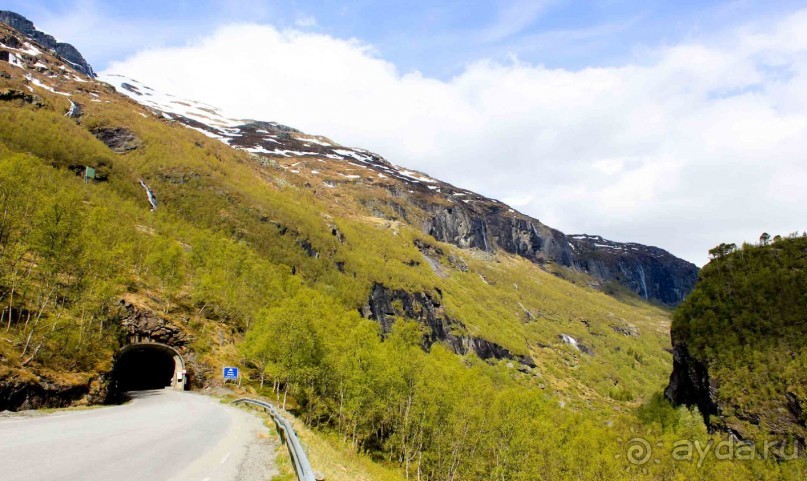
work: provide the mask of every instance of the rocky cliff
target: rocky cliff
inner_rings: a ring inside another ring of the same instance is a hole
[[[500,345],[481,338],[469,335],[462,323],[447,316],[441,305],[438,292],[437,297],[427,293],[410,293],[402,289],[392,290],[380,284],[374,284],[368,302],[359,312],[365,317],[377,321],[381,326],[383,335],[390,333],[396,318],[408,318],[421,324],[425,330],[421,347],[427,351],[434,343],[442,343],[458,354],[464,355],[470,352],[485,360],[510,360],[518,362],[524,369],[537,367],[531,356],[524,354],[515,354]]]
[[[678,258],[663,249],[632,243],[619,243],[591,235],[566,235],[512,209],[494,200],[481,198],[470,204],[456,203],[450,206],[421,202],[421,207],[432,214],[422,229],[437,239],[463,247],[476,248],[490,252],[499,249],[541,263],[549,261],[584,272],[605,283],[613,282],[622,285],[642,298],[672,306],[679,304],[693,288],[697,279],[698,269],[694,264]]]
[[[73,45],[57,41],[53,36],[39,31],[31,21],[21,15],[14,12],[6,11],[0,11],[0,21],[11,27],[43,47],[52,51],[57,55],[66,61],[76,70],[90,77],[95,77],[93,69],[78,50]]]
[[[685,343],[677,339],[673,343],[673,369],[668,386],[665,390],[665,395],[674,405],[685,405],[689,407],[697,407],[701,413],[707,425],[711,424],[712,417],[718,414],[718,407],[716,403],[717,386],[710,379],[708,367],[705,362],[693,357],[690,353]]]
[[[624,286],[646,300],[654,300],[670,306],[679,304],[693,290],[698,274],[698,268],[693,264],[676,257],[663,249],[634,243],[620,243],[607,240],[599,236],[585,235],[570,235],[568,239],[574,250],[573,265],[579,269],[590,274],[596,278],[608,282],[615,282]]]

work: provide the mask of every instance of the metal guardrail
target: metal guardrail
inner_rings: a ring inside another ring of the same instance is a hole
[[[261,401],[245,398],[239,398],[232,403],[246,403],[261,407],[268,411],[273,419],[281,434],[281,438],[286,443],[299,481],[318,481],[309,462],[306,454],[290,422],[280,415],[276,407],[271,404]]]

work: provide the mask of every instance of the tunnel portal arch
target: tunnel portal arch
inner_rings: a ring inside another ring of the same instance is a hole
[[[155,342],[139,342],[126,345],[120,349],[117,355],[113,372],[113,376],[117,390],[122,392],[138,390],[172,388],[178,390],[186,390],[188,385],[187,372],[184,359],[178,351],[169,345]]]

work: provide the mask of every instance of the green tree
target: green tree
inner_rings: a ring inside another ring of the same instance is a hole
[[[148,272],[158,280],[165,303],[164,310],[167,314],[170,309],[172,300],[178,293],[184,282],[186,273],[185,254],[183,248],[178,242],[168,239],[159,238],[154,241],[150,251],[145,260]]]

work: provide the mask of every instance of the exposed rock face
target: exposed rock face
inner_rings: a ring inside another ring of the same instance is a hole
[[[410,293],[401,289],[393,290],[376,283],[373,287],[367,304],[360,312],[365,317],[379,322],[385,335],[391,332],[396,317],[405,317],[419,322],[427,328],[422,343],[423,350],[427,350],[434,344],[440,342],[446,345],[456,353],[462,355],[472,352],[482,359],[514,360],[528,367],[536,367],[533,359],[527,355],[516,355],[498,344],[476,337],[468,335],[462,323],[447,317],[439,301],[427,293]]]
[[[33,23],[26,18],[16,13],[8,11],[0,11],[0,22],[4,23],[44,47],[53,51],[61,58],[66,61],[76,70],[90,77],[95,77],[93,69],[76,48],[70,44],[59,42],[53,37],[36,29]]]
[[[4,89],[0,91],[0,101],[12,101],[17,100],[34,105],[38,107],[42,106],[43,104],[42,98],[33,94],[17,90],[11,89]]]
[[[507,252],[521,256],[536,262],[551,260],[561,265],[569,267],[574,267],[574,256],[565,236],[560,232],[545,225],[534,219],[506,210],[499,205],[486,206],[485,221],[497,246]]]
[[[142,141],[132,132],[124,128],[119,127],[117,128],[97,128],[91,131],[95,136],[112,150],[119,154],[124,154],[138,148],[142,145]]]
[[[436,275],[440,277],[445,278],[449,276],[444,267],[441,260],[444,256],[443,250],[438,247],[422,241],[419,239],[415,239],[414,244],[422,254],[424,259]],[[458,256],[451,254],[447,256],[446,261],[451,268],[464,272],[468,270],[467,264]]]
[[[183,330],[151,311],[141,309],[126,301],[120,301],[125,313],[120,322],[121,328],[126,335],[125,344],[131,344],[145,342],[156,342],[176,348],[184,348],[189,344],[189,340]]]
[[[619,243],[606,240],[599,236],[581,235],[573,235],[568,238],[575,251],[575,266],[601,280],[616,282],[625,286],[646,300],[656,300],[668,305],[677,305],[691,292],[697,279],[699,269],[693,264],[678,258],[663,249],[632,243]]]
[[[718,407],[715,401],[716,388],[710,380],[708,368],[705,363],[691,356],[685,343],[674,342],[673,353],[673,369],[668,386],[665,390],[665,396],[675,405],[697,406],[708,426],[712,417],[718,414]]]
[[[312,245],[307,239],[298,240],[298,244],[306,253],[310,257],[319,258],[320,254]]]
[[[121,330],[125,337],[121,341],[122,345],[154,342],[166,345],[172,348],[182,356],[187,370],[188,386],[194,388],[201,388],[206,384],[211,376],[212,368],[198,360],[195,353],[190,347],[191,340],[183,329],[151,310],[137,306],[123,299],[120,303],[123,312],[120,322]],[[108,398],[107,401],[117,402],[115,398]]]
[[[550,261],[585,272],[602,281],[621,284],[644,299],[653,300],[671,306],[679,304],[693,288],[697,279],[698,269],[695,265],[676,257],[661,249],[633,243],[619,243],[606,240],[599,236],[578,235],[568,236],[529,217],[514,211],[495,201],[483,198],[469,205],[457,203],[450,207],[439,205],[420,203],[420,207],[434,214],[422,229],[439,240],[465,248],[475,248],[489,252],[499,249],[540,263]]]
[[[98,378],[94,377],[81,377],[67,381],[58,381],[45,376],[39,377],[25,377],[25,373],[12,372],[0,373],[0,411],[18,411],[45,408],[59,408],[71,406],[78,404],[101,404],[107,396],[107,385],[102,376]]]
[[[476,248],[488,252],[493,251],[493,246],[488,239],[487,226],[483,219],[472,215],[465,209],[458,207],[438,208],[434,210],[434,215],[424,227],[424,231],[439,240],[453,244],[463,248]]]
[[[79,404],[100,404],[108,402],[117,402],[122,398],[115,390],[110,373],[95,375],[72,374],[64,379],[53,379],[45,375],[35,376],[26,371],[0,369],[0,411],[7,410],[15,411],[31,409],[69,407]],[[121,301],[122,314],[119,321],[123,337],[120,341],[122,345],[153,342],[167,345],[178,351],[185,361],[188,377],[194,387],[201,387],[206,381],[209,368],[197,362],[194,354],[189,347],[190,340],[183,330],[150,310],[140,308],[126,301]]]

